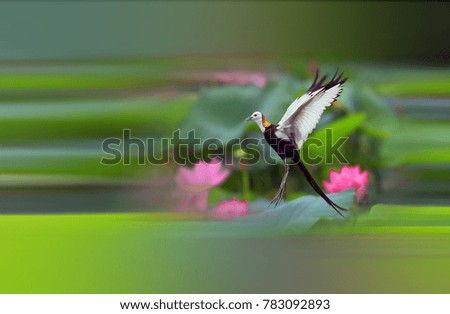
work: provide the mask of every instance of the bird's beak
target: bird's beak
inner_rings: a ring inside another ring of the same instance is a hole
[[[251,116],[247,118],[244,120],[247,122],[252,120],[252,117]]]

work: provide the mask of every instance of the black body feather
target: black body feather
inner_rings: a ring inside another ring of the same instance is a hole
[[[343,216],[339,210],[346,211],[348,210],[340,206],[333,202],[325,193],[320,187],[305,166],[301,160],[295,144],[291,141],[289,141],[279,138],[275,134],[277,126],[278,125],[272,124],[264,130],[264,136],[268,144],[275,150],[282,160],[291,159],[295,163],[306,178],[308,182],[315,191],[340,215]]]

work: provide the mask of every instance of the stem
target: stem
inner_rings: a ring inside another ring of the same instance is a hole
[[[242,186],[243,190],[242,190],[244,198],[248,200],[250,196],[250,185],[249,174],[247,170],[248,169],[243,169],[242,172]]]

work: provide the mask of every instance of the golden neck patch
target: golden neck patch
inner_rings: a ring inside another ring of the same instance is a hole
[[[271,124],[266,118],[264,114],[262,114],[262,123],[265,128],[270,127],[271,125]]]

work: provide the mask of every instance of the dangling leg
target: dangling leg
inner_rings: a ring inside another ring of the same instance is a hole
[[[288,164],[288,163],[287,159],[284,159],[285,171],[284,175],[281,182],[280,187],[276,195],[270,204],[275,203],[275,206],[277,206],[281,200],[282,200],[285,193],[286,187],[286,181],[289,173],[290,167]]]

